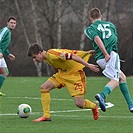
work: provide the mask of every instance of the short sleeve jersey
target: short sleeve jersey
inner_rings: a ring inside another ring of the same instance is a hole
[[[84,65],[81,64],[73,60],[66,60],[60,57],[60,54],[63,52],[68,53],[75,54],[82,58],[83,59],[87,62],[91,56],[92,55],[87,53],[89,52],[85,51],[72,50],[64,49],[49,49],[47,52],[45,61],[52,66],[57,69],[60,69],[62,71],[67,72],[69,73],[74,72],[78,70],[80,70],[84,68]]]
[[[102,52],[94,41],[95,37],[98,36],[99,36],[99,37],[102,41],[105,47],[105,48],[110,55],[111,51],[119,52],[118,51],[118,47],[117,49],[118,41],[118,37],[115,26],[110,22],[99,20],[98,20],[92,24],[84,30],[84,31],[86,35],[91,41],[93,47],[96,53],[95,56],[95,60],[101,59],[105,57],[104,56]]]

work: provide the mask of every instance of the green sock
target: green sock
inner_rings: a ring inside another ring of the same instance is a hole
[[[5,68],[6,72],[6,75],[9,75],[9,71],[7,67]]]
[[[105,100],[106,98],[112,91],[112,87],[110,86],[105,86],[101,93],[100,94]]]
[[[0,75],[0,90],[6,78],[2,75]]]
[[[127,84],[126,82],[122,82],[119,84],[120,88],[120,89],[126,101],[129,106],[132,105],[133,105],[133,101],[130,95]]]

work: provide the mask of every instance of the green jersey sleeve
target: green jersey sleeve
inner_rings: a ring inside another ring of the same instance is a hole
[[[89,38],[92,42],[97,35],[98,37],[97,32],[95,32],[95,29],[91,26],[87,28],[84,30],[84,32],[88,38]]]
[[[11,32],[8,27],[5,27],[1,29],[0,32],[0,53],[4,54],[8,56],[10,53],[8,49],[9,43],[10,45],[11,36]]]

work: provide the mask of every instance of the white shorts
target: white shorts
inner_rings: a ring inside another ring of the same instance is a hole
[[[4,57],[0,58],[0,68],[6,68],[7,66],[5,59],[3,58]]]
[[[110,55],[111,58],[110,59],[107,63],[105,60],[106,59],[103,59],[97,60],[97,64],[103,69],[103,72],[102,73],[107,77],[110,79],[113,79],[119,82],[120,74],[121,70],[120,69],[120,61],[119,56],[116,52],[112,51]]]

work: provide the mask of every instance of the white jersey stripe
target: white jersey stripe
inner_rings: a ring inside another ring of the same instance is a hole
[[[0,34],[0,42],[2,38],[5,33],[8,29],[6,26]]]

